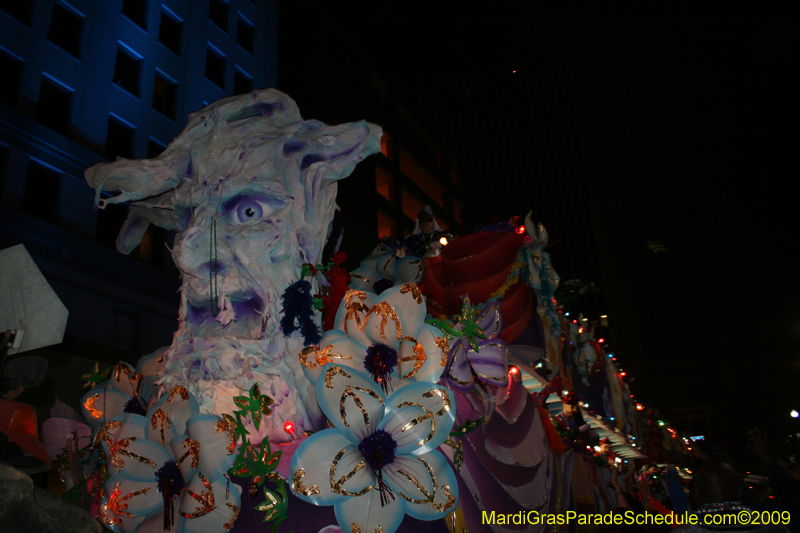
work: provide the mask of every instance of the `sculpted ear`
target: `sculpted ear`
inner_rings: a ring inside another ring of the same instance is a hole
[[[297,159],[306,184],[306,190],[317,192],[329,185],[350,175],[356,164],[365,158],[380,151],[380,140],[383,130],[378,126],[363,121],[335,126],[327,126],[317,121],[307,121],[283,147],[283,154]]]

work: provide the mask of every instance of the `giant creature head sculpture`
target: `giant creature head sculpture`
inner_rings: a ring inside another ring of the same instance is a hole
[[[362,121],[336,126],[301,118],[295,102],[277,90],[269,89],[220,100],[190,116],[186,127],[158,158],[140,160],[120,160],[96,165],[85,172],[88,184],[96,189],[96,202],[101,209],[107,204],[131,201],[130,212],[117,240],[117,250],[127,254],[139,244],[149,224],[178,231],[172,255],[183,277],[178,331],[165,358],[162,383],[191,385],[204,411],[219,412],[233,411],[231,398],[258,381],[263,391],[270,379],[279,413],[282,393],[299,407],[296,413],[282,413],[302,430],[304,418],[314,418],[313,413],[303,413],[304,384],[294,381],[304,379],[295,361],[303,343],[298,334],[286,339],[279,329],[280,297],[285,288],[300,277],[302,263],[318,263],[334,212],[337,180],[347,177],[361,159],[379,151],[380,128]],[[100,191],[120,193],[103,201]]]

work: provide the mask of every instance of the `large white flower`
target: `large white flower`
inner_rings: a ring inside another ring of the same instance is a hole
[[[444,335],[440,330],[424,322],[427,311],[424,298],[416,285],[409,283],[385,291],[379,296],[361,291],[351,290],[347,292],[337,312],[334,329],[325,333],[319,345],[308,346],[300,354],[300,360],[305,374],[311,383],[316,383],[319,376],[331,362],[368,372],[386,393],[418,381],[437,382],[442,373],[448,348]]]
[[[350,288],[356,290],[378,294],[389,288],[407,283],[417,284],[422,280],[424,271],[424,263],[419,257],[413,256],[397,257],[398,252],[385,244],[381,243],[360,263],[360,267],[351,272],[351,279]]]
[[[107,468],[111,476],[105,486],[100,512],[100,520],[115,533],[144,533],[168,531],[183,533],[218,531],[231,528],[239,512],[241,504],[238,486],[229,491],[224,475],[233,463],[235,456],[235,432],[223,419],[211,414],[200,414],[197,402],[183,387],[175,387],[150,408],[146,416],[128,413],[116,417],[102,424],[98,434],[108,460]]]
[[[424,382],[410,384],[389,396],[364,373],[351,368],[330,364],[318,377],[317,398],[322,409],[334,427],[314,434],[304,441],[295,452],[290,465],[291,488],[298,497],[316,505],[334,505],[337,522],[346,531],[382,531],[392,533],[398,528],[405,514],[421,520],[441,519],[454,509],[458,500],[458,486],[454,471],[443,454],[436,450],[448,437],[455,419],[455,403],[452,392],[438,385]]]

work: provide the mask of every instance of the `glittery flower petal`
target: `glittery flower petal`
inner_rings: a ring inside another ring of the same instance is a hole
[[[114,388],[110,381],[106,381],[96,387],[92,388],[80,401],[81,409],[83,415],[93,430],[98,430],[103,423],[124,413],[125,406],[132,397],[123,392]]]
[[[145,519],[145,515],[139,516],[126,516],[108,508],[108,502],[118,481],[111,479],[105,486],[105,494],[100,506],[98,519],[102,523],[104,527],[116,533],[134,533],[137,528]],[[159,504],[161,499],[160,494],[156,491],[159,497]],[[127,512],[119,508],[118,511]]]
[[[371,344],[364,330],[367,314],[376,301],[377,297],[373,292],[356,290],[354,291],[348,291],[345,295],[335,317],[334,329],[343,331],[354,341],[367,346]]]
[[[349,498],[344,491],[359,492],[373,484],[374,475],[370,467],[362,467],[354,475],[337,486],[340,479],[346,476],[355,469],[359,461],[363,460],[355,445],[342,435],[335,429],[327,429],[311,435],[294,452],[289,470],[290,474],[289,482],[292,490],[299,498],[315,505],[332,505]],[[336,462],[336,458],[342,450],[346,451]],[[335,466],[333,476],[330,469]]]
[[[367,347],[355,341],[338,330],[331,330],[324,335],[317,348],[307,347],[301,353],[300,358],[305,376],[312,383],[316,383],[320,374],[330,363],[349,367],[363,371]]]
[[[189,418],[199,413],[199,407],[195,398],[184,387],[176,386],[169,391],[149,409],[147,415],[148,424],[146,430],[147,438],[166,447],[173,437],[186,433],[186,423]]]
[[[213,483],[203,480],[198,474],[188,483],[179,508],[175,511],[185,518],[183,533],[218,533],[230,530],[241,510],[240,488],[235,483],[231,483],[227,492],[227,480],[223,477]],[[226,500],[226,491],[229,496]]]
[[[379,270],[380,265],[394,258],[394,252],[389,247],[382,243],[379,243],[368,256],[361,260],[360,266],[374,270]]]
[[[499,339],[497,340],[479,341],[480,352],[473,351],[471,347],[466,347],[466,354],[474,372],[482,382],[501,387],[506,386],[508,382],[507,371],[507,349],[505,343]]]
[[[376,302],[370,310],[369,323],[366,329],[368,337],[374,342],[383,342],[389,344],[381,339],[397,339],[398,325],[401,331],[401,336],[410,336],[416,338],[425,319],[427,311],[424,298],[417,287],[412,284],[396,286],[386,290],[378,298]]]
[[[236,450],[234,429],[221,418],[211,414],[200,414],[190,419],[187,424],[187,433],[189,437],[198,443],[198,450],[199,454],[198,469],[211,483],[222,477],[234,463]],[[181,456],[176,453],[176,460]]]
[[[442,362],[448,356],[442,347],[447,350],[447,344],[441,331],[431,325],[423,324],[418,336],[411,341],[404,339],[398,353],[400,364],[399,375],[403,377],[413,377],[415,381],[426,381],[437,382],[444,369]]]
[[[373,285],[380,278],[377,272],[373,269],[361,266],[351,272],[351,277],[350,288],[355,290],[369,292],[374,292]]]
[[[136,530],[135,533],[164,533],[163,524],[164,526],[164,512],[163,507],[149,514]],[[174,501],[174,523],[171,528],[170,533],[183,532],[185,520],[178,510],[181,503],[182,495]]]
[[[458,500],[458,486],[454,471],[442,453],[436,450],[420,456],[400,456],[390,465],[384,469],[384,479],[396,493],[401,493],[415,502],[406,501],[406,513],[415,518],[422,520],[434,520],[442,518],[454,509]]]
[[[107,505],[106,509],[110,515],[117,516],[121,518],[131,518],[126,515],[132,515],[136,517],[142,517],[161,507],[163,503],[162,495],[158,490],[156,481],[154,476],[151,482],[140,482],[110,478],[104,486],[104,498],[103,502]]]
[[[122,439],[103,447],[108,449],[107,454],[109,461],[108,469],[112,477],[122,480],[126,480],[149,483],[154,479],[155,473],[165,462],[172,459],[172,454],[157,443],[144,439]]]
[[[486,307],[480,314],[477,319],[478,325],[488,340],[495,337],[502,331],[503,324],[502,319],[502,315],[500,311],[500,305],[497,303]]]
[[[422,280],[424,271],[423,261],[419,257],[411,256],[407,256],[399,260],[398,259],[395,275],[396,283],[399,285],[407,283],[412,283],[417,284]]]
[[[385,405],[385,396],[380,388],[367,374],[348,367],[328,364],[317,382],[317,400],[324,413],[334,426],[339,431],[352,442],[358,444],[378,427],[384,415]]]
[[[426,453],[442,444],[449,435],[454,423],[455,405],[453,393],[440,386],[427,382],[418,382],[405,387],[390,396],[386,401],[388,413],[379,427],[389,433],[397,444],[396,454],[401,455],[411,453],[415,455]]]
[[[187,435],[180,435],[175,437],[168,443],[174,459],[184,479],[189,480],[196,473],[199,464],[200,450],[199,443]]]
[[[387,279],[394,281],[395,280],[396,262],[394,253],[389,253],[379,258],[375,265],[375,269],[380,278]]]
[[[113,368],[109,381],[114,388],[125,394],[130,398],[137,393],[140,385],[141,374],[137,372],[135,368],[127,363],[120,361]]]
[[[450,352],[444,374],[454,389],[463,393],[468,393],[473,387],[474,383],[474,379],[465,348],[466,344],[461,341],[453,346]]]
[[[146,418],[140,415],[126,413],[116,417],[108,421],[99,428],[94,437],[96,441],[101,443],[106,454],[108,456],[111,444],[123,439],[145,439],[145,432]]]
[[[396,495],[394,501],[390,498],[388,504],[381,506],[380,492],[375,489],[362,496],[350,498],[335,505],[335,516],[341,528],[345,531],[360,531],[364,533],[378,531],[383,531],[387,533],[394,533],[399,526],[404,516],[406,508],[406,502]]]

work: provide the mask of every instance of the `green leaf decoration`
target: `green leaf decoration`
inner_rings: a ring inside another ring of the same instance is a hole
[[[83,385],[84,388],[89,389],[93,388],[106,379],[111,369],[109,368],[103,371],[100,371],[100,366],[99,362],[96,362],[93,370],[86,374],[81,375],[81,379],[85,381]]]
[[[260,389],[258,384],[254,384],[250,390],[249,396],[238,396],[233,398],[234,402],[241,410],[235,412],[237,417],[244,418],[248,413],[251,414],[252,420],[255,428],[257,431],[260,427],[262,415],[271,415],[271,410],[270,405],[275,401],[266,395],[261,395]]]
[[[450,436],[462,436],[467,434],[473,431],[479,427],[484,423],[484,417],[482,417],[474,421],[467,418],[464,425],[458,426],[453,429],[454,430],[450,432]]]

